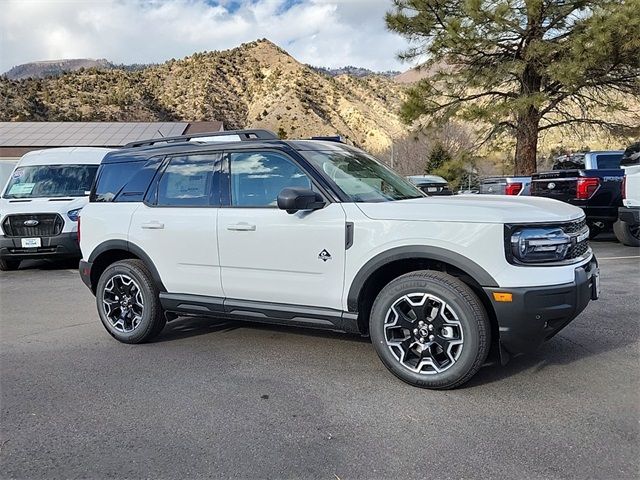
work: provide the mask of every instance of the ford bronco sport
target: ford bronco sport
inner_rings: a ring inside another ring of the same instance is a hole
[[[166,321],[188,314],[319,328],[370,335],[375,350],[388,369],[403,381],[420,387],[440,389],[457,387],[471,378],[485,362],[491,347],[504,363],[510,356],[530,351],[562,329],[598,296],[598,267],[589,245],[583,211],[573,206],[549,199],[484,196],[462,197],[430,197],[362,151],[339,142],[314,140],[284,141],[261,129],[135,142],[105,156],[80,221],[81,277],[96,297],[99,316],[108,333],[123,343],[147,342],[162,330]]]

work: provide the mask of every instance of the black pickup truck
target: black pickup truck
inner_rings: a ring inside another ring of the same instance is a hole
[[[552,171],[537,173],[532,176],[531,195],[557,199],[582,208],[585,212],[592,238],[603,231],[611,228],[618,218],[618,210],[622,205],[622,194],[621,187],[625,172],[620,167],[620,162],[623,156],[624,151],[598,151],[564,156],[558,158],[554,164]]]

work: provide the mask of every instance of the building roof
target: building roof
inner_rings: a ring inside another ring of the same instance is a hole
[[[0,122],[0,157],[18,157],[29,151],[43,148],[62,147],[119,147],[134,141],[162,137],[182,135],[188,133],[194,133],[224,130],[222,122],[212,121],[208,122]]]

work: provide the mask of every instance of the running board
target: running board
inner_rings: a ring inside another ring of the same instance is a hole
[[[326,308],[241,300],[185,294],[176,294],[160,292],[160,301],[163,309],[169,312],[185,315],[198,315],[221,318],[220,317],[252,322],[306,327],[353,333],[359,333],[357,318],[357,314]]]

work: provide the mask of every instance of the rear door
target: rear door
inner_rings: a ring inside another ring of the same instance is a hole
[[[311,178],[290,156],[278,151],[229,152],[224,164],[228,188],[225,208],[221,208],[218,219],[218,233],[223,287],[230,306],[234,300],[252,301],[300,306],[313,306],[340,309],[344,278],[346,215],[340,203],[329,203],[322,209],[311,212],[299,212],[291,214],[277,208],[277,196],[282,189],[288,187],[316,188]]]
[[[220,153],[202,154],[198,153],[173,156],[166,159],[164,167],[148,193],[145,202],[134,213],[129,232],[129,240],[145,251],[155,265],[168,292],[200,295],[221,298],[222,292],[216,230],[219,201],[219,164],[221,157]]]

